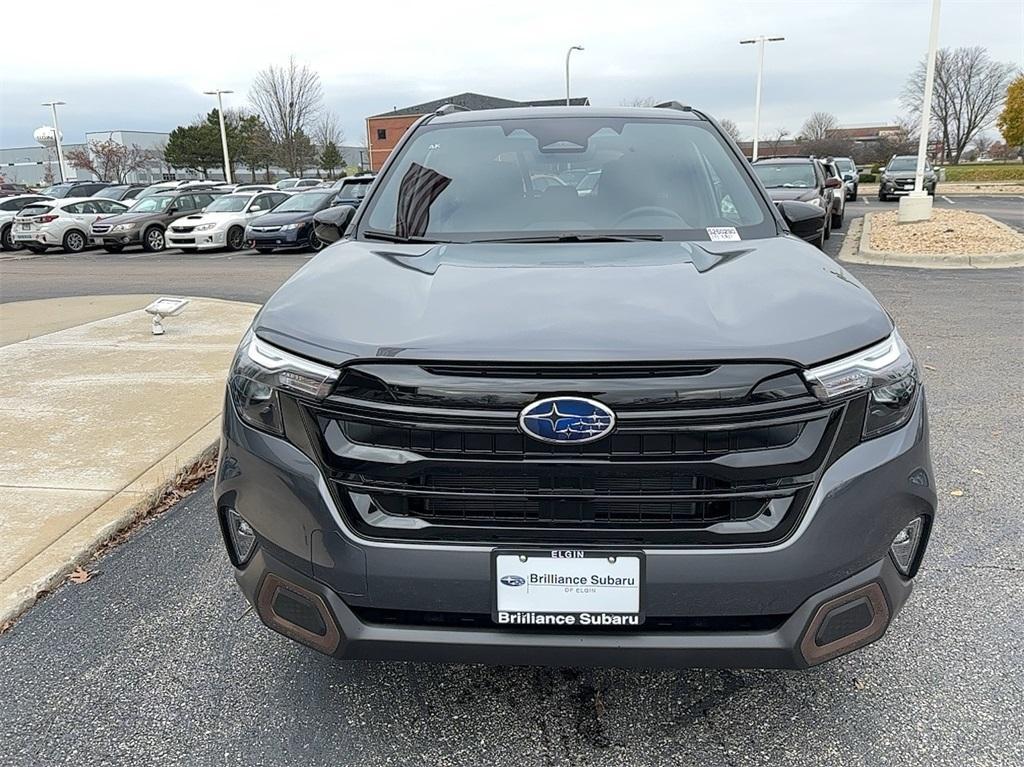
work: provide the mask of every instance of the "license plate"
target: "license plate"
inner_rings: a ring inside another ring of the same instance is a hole
[[[20,225],[20,229],[24,231],[29,230],[30,230],[31,226],[31,225],[27,223],[23,223],[21,224]]]
[[[494,586],[493,621],[502,626],[537,626],[561,628],[636,626],[644,622],[643,596],[644,558],[642,552],[575,550],[497,550],[491,555]]]

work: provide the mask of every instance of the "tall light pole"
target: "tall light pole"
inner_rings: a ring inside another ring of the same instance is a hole
[[[570,58],[573,51],[582,51],[584,50],[583,46],[575,45],[568,49],[566,56],[565,72],[566,92],[566,106],[571,106],[570,89]]]
[[[752,161],[758,160],[759,130],[762,86],[764,57],[764,46],[765,42],[783,41],[785,37],[775,37],[759,36],[759,37],[740,41],[740,45],[758,43],[758,70],[755,103],[755,111],[753,137],[752,157]]]
[[[226,90],[218,89],[204,92],[205,95],[216,95],[218,103],[219,122],[224,162],[225,181],[232,184],[232,174],[225,125],[224,114],[222,102],[222,94],[232,94],[233,90]]]
[[[62,184],[65,180],[65,171],[63,150],[57,112],[57,106],[64,105],[67,103],[59,100],[58,101],[45,102],[41,105],[51,107],[52,114],[55,143],[58,161],[60,180]]]
[[[932,211],[932,198],[923,190],[923,177],[926,160],[930,128],[931,105],[932,101],[940,15],[940,0],[933,0],[929,41],[923,97],[922,96],[921,121],[914,189],[909,195],[900,198],[897,218],[898,222],[909,222],[929,219]]]

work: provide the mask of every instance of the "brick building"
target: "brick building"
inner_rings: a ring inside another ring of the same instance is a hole
[[[411,106],[372,116],[366,119],[367,140],[369,152],[370,168],[374,171],[378,171],[407,129],[423,115],[431,113],[448,103],[474,110],[535,106],[565,106],[565,99],[556,99],[529,101],[520,101],[467,92]],[[588,106],[590,102],[588,97],[571,98],[571,104],[575,106]]]

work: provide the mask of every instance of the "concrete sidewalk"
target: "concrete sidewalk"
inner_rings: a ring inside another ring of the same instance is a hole
[[[195,462],[215,445],[227,369],[235,347],[257,309],[256,305],[194,298],[182,316],[165,321],[166,335],[153,337],[144,307],[154,296],[101,296],[0,304],[0,626],[32,603],[38,592],[52,586],[104,541],[133,520],[181,469]]]

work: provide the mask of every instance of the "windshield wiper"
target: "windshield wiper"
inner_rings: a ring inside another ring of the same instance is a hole
[[[369,229],[362,232],[362,236],[368,239],[373,239],[396,243],[434,244],[441,243],[449,243],[450,241],[415,236],[403,237],[390,232]]]
[[[643,232],[643,233],[603,234],[569,233],[548,235],[513,237],[473,240],[476,243],[545,243],[568,242],[624,242],[647,241],[661,241],[665,239],[661,234]]]

